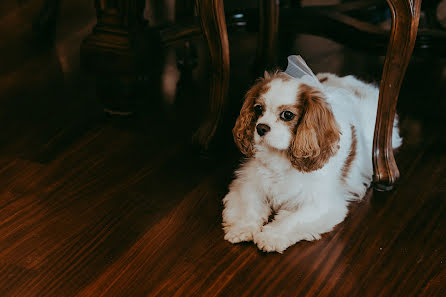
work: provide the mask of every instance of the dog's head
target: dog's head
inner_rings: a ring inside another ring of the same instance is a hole
[[[233,129],[234,140],[242,153],[248,156],[254,156],[256,146],[274,150],[285,151],[294,167],[300,171],[307,172],[319,169],[337,152],[340,138],[340,131],[331,109],[324,96],[323,92],[316,87],[306,83],[302,80],[292,78],[280,72],[271,75],[265,72],[265,77],[259,80],[247,93],[240,114]]]

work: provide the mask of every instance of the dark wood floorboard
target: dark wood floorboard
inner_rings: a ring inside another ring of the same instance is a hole
[[[249,71],[255,54],[255,33],[232,32],[230,36],[232,72],[228,111],[216,141],[208,152],[201,152],[189,142],[193,125],[188,122],[201,114],[183,114],[180,108],[161,103],[162,98],[149,98],[141,113],[129,118],[106,117],[96,99],[94,82],[79,69],[79,44],[94,24],[94,8],[90,1],[64,2],[54,47],[43,45],[33,35],[31,24],[41,2],[7,0],[0,4],[0,235],[0,296],[133,296],[440,296],[446,296],[446,139],[445,135],[446,87],[446,61],[431,57],[413,58],[404,82],[398,107],[404,144],[396,156],[402,178],[394,191],[387,193],[369,191],[362,201],[351,205],[348,218],[319,241],[298,243],[283,254],[264,254],[251,243],[232,245],[224,240],[221,225],[222,200],[241,156],[234,147],[230,131],[240,107],[243,94],[254,79]],[[303,55],[314,70],[356,75],[366,80],[379,80],[383,59],[364,52],[354,51],[318,37],[297,36],[294,50]],[[198,90],[191,86],[178,95],[193,109],[202,102],[194,96]],[[195,81],[195,86],[204,86],[207,82]],[[206,78],[206,74],[200,73],[193,77]]]

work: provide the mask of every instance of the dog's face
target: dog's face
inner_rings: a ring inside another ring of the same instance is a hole
[[[300,171],[307,172],[319,169],[337,152],[340,132],[330,107],[323,95],[319,90],[299,80],[290,78],[285,73],[277,73],[272,75],[265,74],[265,78],[261,80],[248,91],[242,108],[233,130],[234,139],[241,152],[248,156],[253,156],[255,152],[255,146],[259,146],[274,150],[285,151],[294,167]]]
[[[288,149],[294,134],[301,111],[298,107],[298,103],[296,100],[296,95],[298,91],[298,84],[292,82],[286,76],[274,78],[265,85],[262,93],[255,97],[253,104],[253,108],[256,121],[253,141],[257,145],[279,150],[284,150]]]

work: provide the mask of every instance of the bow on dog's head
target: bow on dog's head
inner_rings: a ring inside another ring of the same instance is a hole
[[[240,114],[233,129],[233,134],[235,142],[243,154],[250,157],[254,155],[258,147],[259,148],[285,152],[294,167],[299,171],[308,172],[319,169],[337,152],[340,138],[340,131],[330,106],[326,100],[319,82],[315,83],[311,77],[304,75],[299,78],[294,78],[282,72],[271,74],[265,73],[265,77],[259,80],[247,93]]]

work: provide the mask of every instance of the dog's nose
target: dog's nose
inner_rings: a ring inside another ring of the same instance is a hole
[[[264,124],[258,124],[256,127],[257,133],[261,136],[265,135],[266,133],[270,131],[271,128],[268,125]]]

